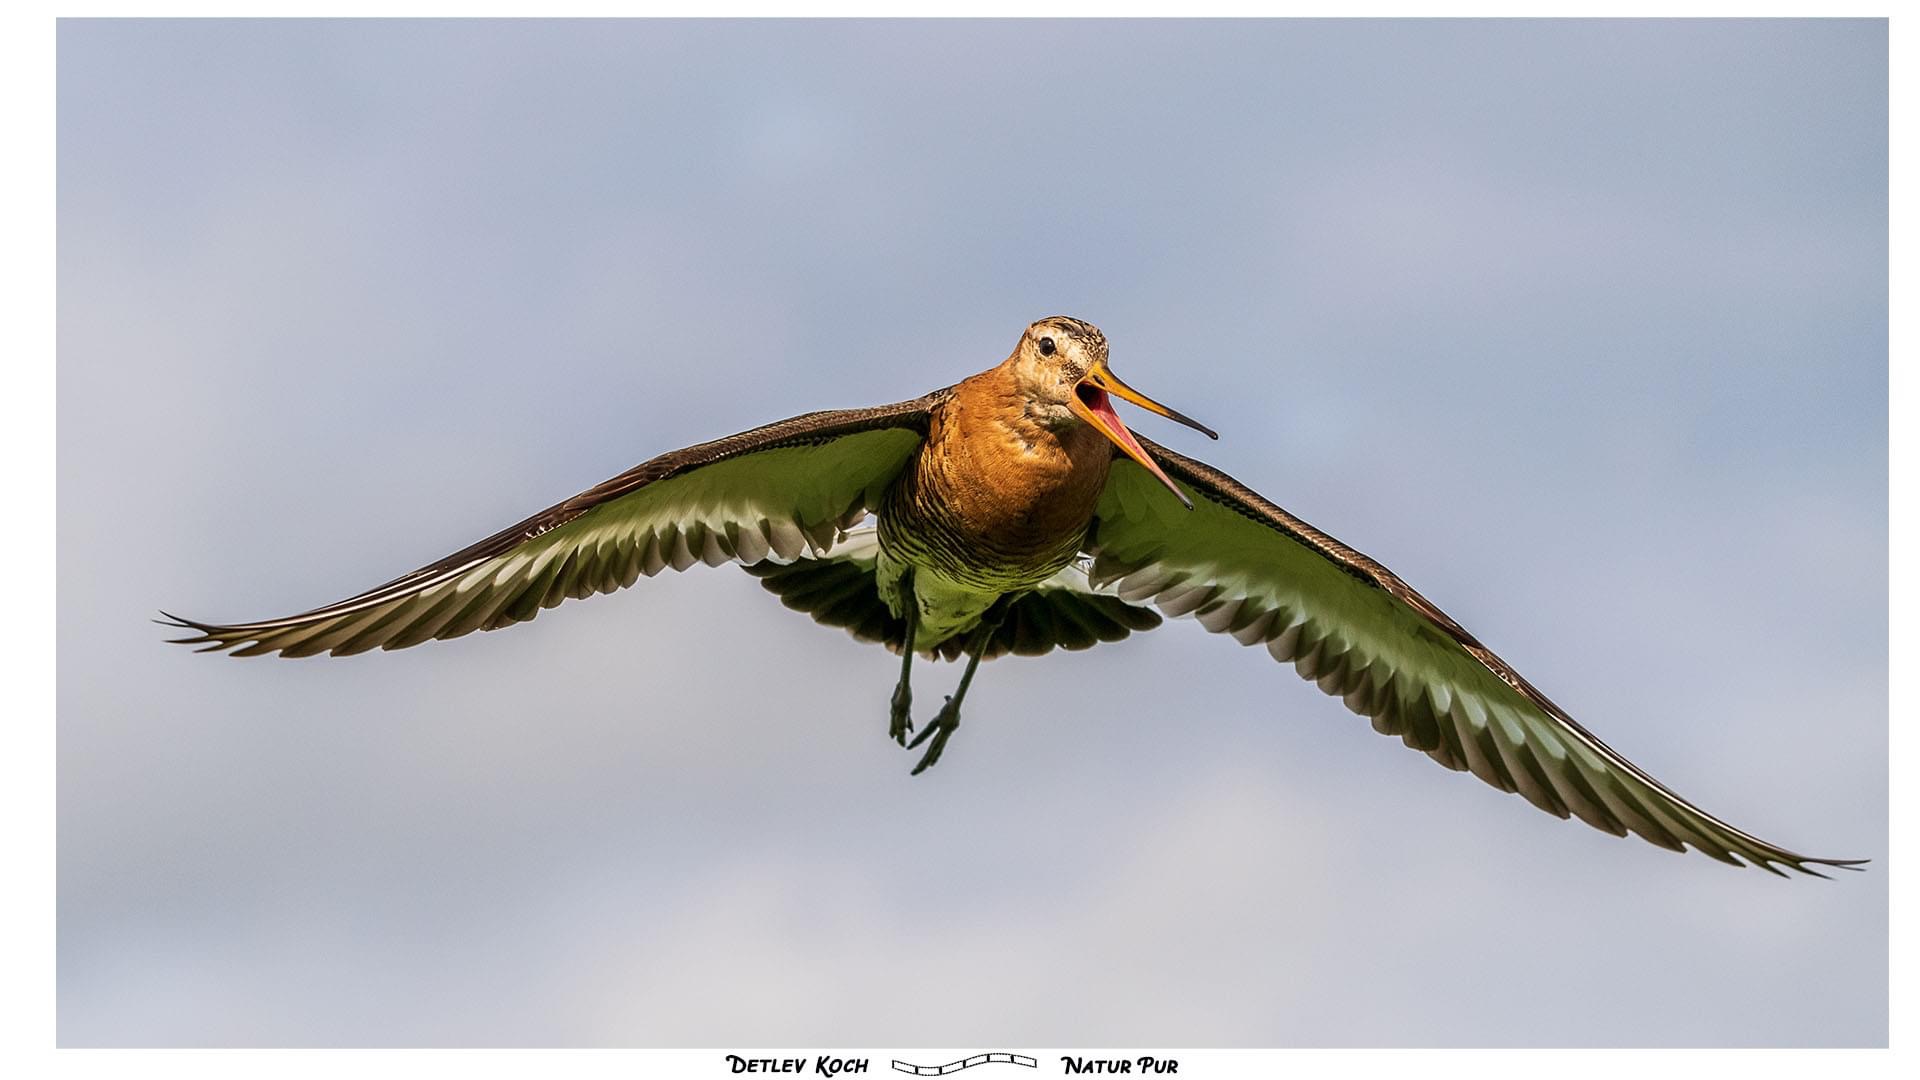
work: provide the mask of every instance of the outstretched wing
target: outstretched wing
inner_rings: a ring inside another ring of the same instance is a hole
[[[906,620],[893,614],[880,595],[876,580],[877,532],[870,528],[856,530],[823,557],[799,559],[785,565],[768,562],[746,567],[747,572],[757,578],[788,607],[808,614],[824,625],[846,628],[857,640],[877,642],[898,655],[905,641]],[[1013,601],[982,655],[987,661],[1009,653],[1036,657],[1054,649],[1081,650],[1159,626],[1163,619],[1150,608],[1129,604],[1108,591],[1091,587],[1083,564],[1076,562]],[[964,656],[970,635],[957,633],[931,647],[916,650],[924,656],[952,661]]]
[[[1683,851],[1687,845],[1725,862],[1819,873],[1811,865],[1846,866],[1850,861],[1805,857],[1760,840],[1700,810],[1602,743],[1441,610],[1380,564],[1302,521],[1212,467],[1143,440],[1143,444],[1195,501],[1193,513],[1181,508],[1147,472],[1129,460],[1116,458],[1098,510],[1091,577],[1096,584],[1117,583],[1118,596],[1132,602],[1153,601],[1168,616],[1192,614],[1210,631],[1231,634],[1244,645],[1258,644],[1387,733],[1454,770],[1465,770],[1564,819],[1570,815],[1617,836],[1632,832],[1661,847]]]
[[[173,624],[198,632],[178,641],[242,655],[345,655],[377,648],[394,649],[522,622],[566,599],[613,591],[668,567],[682,571],[696,562],[791,560],[809,550],[822,553],[878,503],[891,480],[926,437],[931,413],[950,393],[944,389],[916,400],[876,408],[813,413],[659,456],[444,559],[354,597],[296,616],[227,626],[170,617]]]

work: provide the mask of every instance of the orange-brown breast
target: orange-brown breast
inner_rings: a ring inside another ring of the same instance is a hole
[[[1067,564],[1081,548],[1113,456],[1113,445],[1091,427],[1080,422],[1058,430],[1038,421],[1003,369],[997,368],[960,383],[952,397],[934,412],[927,441],[896,483],[880,516],[882,543],[911,564],[936,571],[955,582],[993,591],[1009,591],[1037,584]]]

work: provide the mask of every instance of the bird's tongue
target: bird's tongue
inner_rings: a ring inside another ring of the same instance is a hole
[[[1091,410],[1104,421],[1110,434],[1138,460],[1151,460],[1111,406],[1110,396],[1106,391],[1092,387],[1086,387],[1083,399]]]
[[[1113,410],[1108,392],[1097,386],[1083,382],[1076,389],[1079,400],[1096,425],[1131,458],[1171,491],[1189,511],[1194,507],[1191,499],[1144,449]]]

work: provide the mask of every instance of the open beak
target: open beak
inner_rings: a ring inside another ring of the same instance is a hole
[[[1070,406],[1075,413],[1098,429],[1125,453],[1163,483],[1190,511],[1193,507],[1191,500],[1146,452],[1111,407],[1110,396],[1116,396],[1157,414],[1197,430],[1216,440],[1219,436],[1209,428],[1131,388],[1111,373],[1103,361],[1094,367],[1077,385]]]

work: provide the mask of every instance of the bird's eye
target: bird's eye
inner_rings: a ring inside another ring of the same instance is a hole
[[[1056,346],[1052,337],[1044,337],[1039,340],[1038,345],[1040,353],[1044,356],[1050,356],[1054,354],[1056,350]]]

